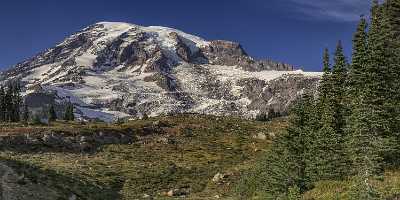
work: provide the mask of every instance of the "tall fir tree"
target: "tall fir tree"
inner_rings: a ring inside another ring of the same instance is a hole
[[[353,186],[350,193],[352,199],[374,200],[379,199],[379,195],[372,186],[372,181],[383,172],[383,163],[382,153],[384,141],[381,134],[375,130],[374,126],[379,120],[380,115],[376,115],[375,109],[371,104],[370,98],[375,97],[371,91],[373,84],[369,78],[377,76],[377,74],[371,74],[370,57],[369,47],[367,41],[367,36],[366,31],[367,25],[366,20],[362,18],[353,39],[353,59],[349,75],[349,87],[348,96],[350,100],[351,111],[347,121],[347,139],[346,144],[351,163],[349,170],[355,177]],[[372,12],[377,12],[379,7],[376,1]],[[379,39],[370,38],[371,42]],[[375,33],[371,32],[370,36],[373,37]],[[371,24],[376,28],[377,24]],[[372,28],[371,31],[377,31]]]
[[[48,112],[49,120],[50,122],[55,121],[57,120],[57,116],[54,105],[52,103],[49,108],[49,112],[48,110],[49,114]]]
[[[23,122],[28,123],[30,115],[29,114],[29,109],[27,104],[24,104],[23,109],[22,118]]]
[[[375,178],[379,178],[383,172],[383,149],[384,140],[374,126],[376,122],[380,120],[379,115],[375,114],[374,108],[367,104],[368,101],[365,101],[366,95],[361,94],[354,100],[352,114],[349,118],[348,123],[350,132],[349,133],[347,143],[348,151],[352,162],[349,166],[349,169],[355,177],[355,185],[353,189],[354,195],[358,195],[360,197],[355,199],[371,200],[378,198],[377,194],[373,187],[372,182]]]
[[[13,100],[13,86],[11,82],[9,82],[7,88],[5,95],[5,104],[6,102],[5,110],[6,118],[5,116],[5,121],[10,122],[14,121],[13,120],[13,114],[14,112],[13,107],[14,109]]]
[[[315,132],[315,136],[312,140],[311,146],[313,150],[314,155],[311,159],[310,164],[310,170],[313,181],[332,179],[344,179],[347,175],[347,166],[349,162],[347,158],[345,144],[345,122],[346,108],[344,104],[346,89],[347,71],[348,65],[343,52],[343,48],[340,41],[335,52],[334,63],[331,72],[325,71],[322,81],[326,76],[326,83],[320,85],[319,91],[326,91],[326,94],[320,95],[318,109],[320,113],[319,127]]]
[[[326,48],[325,47],[323,54],[323,74],[322,78],[320,82],[320,85],[318,89],[319,96],[318,100],[319,104],[319,107],[323,107],[323,106],[328,100],[330,96],[330,93],[332,88],[330,78],[331,80],[331,66],[330,61],[329,50]]]
[[[290,196],[293,188],[298,188],[299,192],[303,192],[311,188],[312,183],[307,170],[309,169],[307,166],[309,160],[309,156],[313,156],[310,152],[309,145],[311,134],[316,121],[315,108],[315,103],[311,96],[306,94],[299,101],[291,111],[290,118],[290,124],[285,134],[280,135],[276,138],[269,154],[267,154],[265,175],[266,179],[264,182],[265,184],[266,192],[272,196],[271,198],[275,199],[282,196]]]
[[[64,120],[69,121],[74,121],[75,117],[74,116],[74,107],[72,103],[70,102],[68,102],[65,109]]]
[[[6,108],[5,95],[5,91],[3,86],[1,86],[0,89],[0,121],[3,122],[5,121],[6,115]]]
[[[20,108],[22,103],[21,90],[20,83],[19,81],[15,81],[12,86],[14,88],[12,89],[13,95],[13,100],[12,117],[12,121],[15,122],[19,122],[21,119],[20,112]]]
[[[396,146],[394,142],[395,138],[391,130],[393,125],[393,111],[392,113],[393,107],[391,102],[393,97],[392,86],[390,63],[390,54],[387,48],[388,46],[387,31],[388,27],[387,8],[388,7],[380,5],[378,1],[374,1],[371,17],[371,24],[368,37],[368,63],[366,66],[366,73],[367,77],[364,82],[363,103],[371,109],[372,116],[369,116],[372,135],[378,135],[382,138],[384,142],[378,151],[382,152],[387,161],[391,162],[392,158],[395,153]]]
[[[368,37],[367,28],[368,24],[366,19],[363,16],[360,21],[357,29],[353,39],[353,45],[352,62],[351,67],[349,71],[348,86],[348,97],[350,100],[354,99],[362,93],[362,89],[366,80],[366,69],[368,62],[368,47],[367,43]]]
[[[309,147],[314,151],[314,155],[310,157],[308,161],[307,172],[312,181],[316,181],[320,180],[322,175],[325,174],[323,171],[328,171],[323,169],[325,161],[325,146],[327,142],[326,139],[327,139],[325,135],[329,135],[333,134],[333,130],[326,125],[333,121],[333,112],[331,104],[333,100],[332,92],[331,69],[329,50],[326,47],[323,52],[323,75],[321,79],[320,84],[318,88],[318,96],[317,103],[315,111],[316,116],[318,116],[319,121],[315,120],[314,126],[311,137]]]
[[[385,88],[386,96],[385,107],[390,119],[388,120],[391,122],[390,127],[390,131],[391,137],[396,138],[396,142],[393,144],[397,144],[394,151],[393,150],[393,155],[400,155],[400,73],[399,74],[400,68],[400,0],[387,0],[383,5],[384,11],[383,18],[383,22],[381,22],[383,25],[385,40],[385,56],[387,68],[387,72],[385,76],[387,87]],[[400,156],[392,160],[400,163]]]

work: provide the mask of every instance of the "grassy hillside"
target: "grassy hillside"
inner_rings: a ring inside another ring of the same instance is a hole
[[[125,133],[134,135],[134,142],[126,144],[98,145],[94,150],[86,151],[71,151],[60,148],[45,146],[16,145],[10,148],[2,146],[0,153],[0,161],[15,170],[21,179],[16,182],[22,187],[27,187],[27,181],[37,185],[31,188],[38,188],[50,199],[67,199],[72,196],[86,200],[121,199],[125,200],[142,199],[172,199],[185,197],[185,199],[226,199],[230,200],[243,199],[264,199],[262,188],[257,185],[262,178],[263,165],[262,160],[270,145],[272,136],[278,134],[287,126],[285,119],[277,119],[271,122],[263,122],[249,121],[236,118],[187,115],[152,118],[146,120],[141,120],[120,124],[89,123],[89,124],[57,122],[49,126],[26,127],[18,124],[3,125],[0,134],[0,138],[7,135],[17,135],[42,134],[48,132],[62,132],[67,137],[79,135],[89,135],[101,132]],[[304,195],[304,200],[325,200],[348,199],[348,193],[353,183],[349,180],[344,182],[325,181],[316,184],[315,188]],[[400,174],[398,170],[387,170],[384,181],[376,182],[377,189],[388,199],[395,199],[400,192]],[[167,193],[174,190],[173,198]]]
[[[234,118],[184,115],[174,117],[162,117],[145,120],[134,121],[118,125],[94,124],[72,124],[56,123],[49,127],[24,127],[16,128],[16,124],[7,128],[3,126],[1,134],[5,135],[16,134],[23,134],[53,130],[73,135],[83,132],[87,134],[94,133],[98,131],[131,131],[135,136],[135,143],[124,145],[109,145],[101,146],[92,152],[66,152],[61,149],[49,148],[40,148],[33,151],[22,146],[4,149],[0,154],[0,158],[30,181],[49,188],[57,193],[61,200],[74,194],[80,199],[137,199],[153,197],[157,199],[169,198],[167,193],[175,189],[176,196],[184,195],[188,199],[238,199],[234,191],[241,174],[256,163],[257,159],[270,142],[269,135],[278,134],[286,125],[283,119],[268,123],[249,121]],[[162,128],[155,132],[145,130],[155,124]],[[224,177],[215,183],[212,179],[218,172]],[[260,134],[260,139],[253,138]],[[266,139],[261,138],[265,135]]]

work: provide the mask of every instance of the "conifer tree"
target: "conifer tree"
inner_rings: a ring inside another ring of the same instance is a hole
[[[346,108],[344,105],[346,90],[347,70],[348,66],[340,41],[335,52],[334,63],[331,71],[324,70],[323,82],[325,77],[326,83],[322,82],[318,91],[323,91],[327,93],[319,96],[319,104],[318,109],[320,113],[319,127],[317,127],[314,137],[310,145],[314,154],[311,158],[309,166],[310,177],[315,181],[330,179],[343,179],[347,174],[347,168],[348,162],[345,145],[345,120]],[[327,56],[324,56],[324,68],[327,68]]]
[[[387,72],[385,75],[384,73],[387,86],[385,89],[386,95],[385,107],[390,119],[388,120],[391,122],[390,127],[390,133],[392,138],[396,138],[395,147],[394,148],[398,150],[392,154],[399,155],[400,149],[400,81],[400,15],[400,0],[387,0],[383,5],[384,11],[383,18],[383,22],[381,22],[383,25],[385,40],[385,56],[387,68]],[[398,163],[400,159],[398,155],[396,159]]]
[[[373,135],[378,135],[383,139],[384,143],[378,151],[383,152],[385,158],[390,158],[394,151],[393,146],[394,137],[391,130],[393,126],[393,112],[390,111],[393,109],[391,102],[394,94],[392,89],[393,85],[391,78],[390,61],[388,51],[387,28],[388,26],[386,12],[386,8],[378,4],[378,1],[374,1],[374,4],[372,8],[371,23],[368,38],[368,63],[366,66],[366,73],[367,77],[364,83],[364,92],[363,103],[370,108],[373,115],[368,117],[370,122],[371,131]]]
[[[362,94],[353,102],[353,107],[352,114],[349,119],[349,126],[350,132],[347,143],[351,160],[352,161],[350,170],[355,177],[355,181],[356,185],[352,188],[354,195],[358,195],[359,198],[353,198],[356,199],[363,199],[370,200],[377,198],[372,185],[372,181],[376,178],[381,176],[383,172],[383,162],[382,153],[384,141],[382,137],[374,126],[379,119],[379,115],[375,115],[374,108],[367,104],[364,99],[367,97]]]
[[[371,100],[375,97],[374,92],[375,89],[371,80],[372,77],[377,77],[378,74],[371,73],[373,68],[370,64],[371,57],[369,55],[377,52],[368,52],[369,48],[366,42],[367,38],[366,31],[367,26],[365,18],[361,20],[353,40],[353,61],[349,76],[349,97],[351,100],[351,113],[347,121],[347,147],[351,163],[351,174],[356,176],[355,181],[356,183],[352,189],[352,198],[357,199],[373,199],[377,197],[374,193],[370,182],[375,177],[380,175],[382,171],[382,160],[383,141],[382,137],[374,126],[378,122],[380,116],[376,114],[374,107]],[[373,22],[370,34],[371,37],[375,37],[373,34],[378,25]],[[378,5],[376,1],[372,12],[378,12]],[[371,42],[377,41],[377,38],[369,38]],[[374,19],[378,16],[372,16]],[[374,42],[369,45],[375,45]]]
[[[72,103],[70,102],[68,102],[66,106],[64,118],[64,120],[69,121],[73,121],[74,119],[74,108]]]
[[[304,95],[292,110],[290,117],[290,124],[286,133],[279,136],[274,140],[273,146],[266,159],[266,181],[265,179],[267,193],[272,195],[275,199],[278,197],[283,195],[288,196],[292,188],[298,188],[300,192],[304,192],[311,187],[311,180],[308,176],[307,168],[308,160],[311,155],[309,147],[310,138],[315,121],[315,116],[314,112],[315,104],[310,95]]]
[[[8,86],[5,95],[5,105],[6,103],[5,110],[5,115],[6,113],[5,121],[10,122],[12,122],[14,110],[13,112],[14,105],[13,107],[13,87],[10,81],[8,84]]]
[[[20,84],[19,81],[15,81],[12,86],[13,105],[12,106],[12,120],[13,122],[17,122],[20,121],[21,117],[20,116],[20,108],[22,101]]]
[[[52,121],[56,121],[57,119],[57,115],[53,104],[51,104],[49,110],[48,117],[49,115],[49,119],[50,123]]]
[[[325,156],[325,146],[327,142],[326,139],[327,139],[325,135],[329,135],[333,134],[333,129],[328,129],[328,125],[333,121],[333,112],[331,104],[333,100],[332,92],[331,69],[329,50],[325,47],[323,54],[323,75],[321,79],[320,84],[318,88],[318,96],[316,108],[314,112],[318,117],[319,120],[314,120],[314,125],[313,130],[310,136],[311,136],[309,147],[313,152],[313,156],[310,156],[308,160],[307,171],[308,175],[313,182],[320,180],[324,170]]]
[[[362,92],[363,87],[366,80],[367,79],[366,74],[366,70],[368,62],[368,57],[367,34],[367,20],[363,17],[362,17],[358,26],[356,33],[354,34],[353,43],[352,64],[349,72],[348,87],[348,97],[350,101],[359,96]]]
[[[318,99],[319,103],[319,107],[321,107],[325,104],[328,99],[330,95],[331,89],[332,88],[330,79],[331,77],[331,69],[330,60],[329,51],[326,47],[324,50],[323,57],[323,74],[322,78],[320,82],[320,85],[318,89],[319,97]]]
[[[0,121],[3,122],[5,121],[5,113],[6,115],[5,111],[6,109],[5,94],[4,88],[2,85],[0,88]]]
[[[24,122],[27,123],[29,120],[29,109],[27,104],[24,104],[23,113],[22,117]]]

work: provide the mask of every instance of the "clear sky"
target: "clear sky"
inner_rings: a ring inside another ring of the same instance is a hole
[[[350,54],[352,35],[361,14],[368,14],[369,6],[369,0],[196,0],[53,0],[14,0],[0,2],[0,67],[3,69],[26,59],[60,42],[67,36],[87,26],[100,21],[114,21],[127,22],[142,25],[155,25],[173,27],[192,34],[200,36],[208,40],[221,39],[240,42],[247,52],[255,58],[269,58],[303,67],[307,70],[320,70],[322,49],[326,47],[334,49],[337,40],[342,40],[348,55]]]

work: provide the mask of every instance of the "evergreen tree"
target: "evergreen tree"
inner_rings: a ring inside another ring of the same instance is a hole
[[[5,116],[5,121],[10,122],[12,122],[14,110],[13,99],[13,87],[11,82],[9,82],[7,88],[5,95],[5,112],[6,118]]]
[[[353,43],[352,64],[349,72],[348,87],[349,91],[348,92],[348,97],[350,101],[356,98],[362,93],[362,89],[366,80],[366,69],[368,62],[368,55],[367,34],[368,36],[367,29],[367,21],[363,16],[357,28],[355,35],[354,33]]]
[[[21,118],[20,115],[20,108],[22,101],[20,84],[19,81],[15,81],[12,86],[12,93],[13,98],[12,107],[12,121],[15,122],[19,122]]]
[[[400,21],[400,0],[388,0],[383,4],[384,11],[383,18],[383,22],[381,22],[383,25],[385,40],[385,56],[387,68],[387,71],[384,77],[387,85],[385,89],[386,93],[385,97],[386,99],[385,104],[386,112],[388,113],[389,121],[391,122],[390,127],[390,138],[396,138],[397,142],[394,142],[398,145],[393,145],[395,150],[393,155],[400,155],[400,87]],[[393,161],[400,162],[400,157],[399,156]]]
[[[364,82],[363,103],[370,108],[373,115],[368,117],[370,121],[371,134],[380,136],[384,142],[378,151],[383,152],[383,156],[389,160],[390,160],[394,151],[393,146],[394,137],[391,130],[393,126],[393,104],[390,102],[394,95],[391,75],[389,54],[387,49],[388,45],[387,34],[386,34],[388,25],[385,7],[379,5],[378,1],[374,1],[374,4],[372,8],[371,23],[368,38],[368,63],[366,66],[366,78]]]
[[[52,121],[56,121],[57,119],[57,115],[53,104],[51,105],[50,106],[48,116],[49,116],[49,120],[50,122]]]
[[[329,173],[324,169],[326,166],[325,154],[326,150],[325,147],[328,143],[326,135],[333,135],[334,131],[329,125],[333,120],[333,106],[331,105],[333,101],[332,88],[332,80],[331,78],[332,74],[330,62],[330,58],[328,49],[325,49],[323,55],[323,74],[318,91],[319,97],[318,95],[317,107],[316,111],[317,115],[320,120],[316,121],[309,147],[314,151],[314,155],[309,157],[311,158],[308,161],[308,167],[307,172],[311,178],[313,182],[320,180],[324,174]]]
[[[23,121],[27,123],[29,120],[29,109],[27,105],[28,104],[24,104],[23,113],[23,117],[22,115]]]
[[[42,125],[43,124],[39,115],[37,115],[37,114],[33,116],[32,120],[32,124],[35,125]]]
[[[0,121],[3,122],[5,121],[6,115],[6,108],[5,95],[5,91],[3,86],[1,86],[0,89]]]
[[[279,136],[274,140],[273,146],[266,159],[266,176],[266,192],[274,197],[273,199],[283,195],[288,196],[292,188],[298,188],[299,192],[303,192],[310,188],[312,183],[307,171],[308,170],[307,163],[308,165],[309,156],[313,156],[310,152],[309,145],[310,139],[315,121],[315,115],[314,113],[315,103],[309,95],[305,95],[296,105],[291,111],[289,128],[288,128],[286,133]]]
[[[371,69],[369,55],[373,53],[368,51],[367,37],[366,32],[367,24],[365,19],[361,19],[359,26],[353,40],[353,61],[349,76],[349,97],[351,100],[351,111],[347,121],[347,147],[351,162],[351,168],[352,175],[356,175],[355,181],[356,183],[352,189],[352,199],[374,199],[379,197],[375,194],[370,182],[374,178],[378,176],[383,172],[382,161],[383,140],[381,135],[374,126],[379,122],[380,115],[375,113],[375,108],[371,101],[375,96],[373,91],[374,89],[371,77],[377,77],[378,74],[373,74]],[[377,26],[375,21],[372,25],[375,28],[371,28],[370,37],[374,37],[374,32]],[[377,12],[379,7],[376,1],[372,12]],[[377,38],[371,38],[370,42],[376,42]],[[374,43],[369,44],[374,45]]]
[[[64,120],[69,121],[73,121],[74,119],[74,107],[72,103],[70,102],[68,102],[66,106],[65,114],[64,116]]]
[[[320,82],[320,85],[318,89],[319,96],[318,100],[319,104],[319,108],[322,108],[327,101],[329,100],[330,94],[332,88],[330,79],[331,77],[331,69],[330,60],[329,51],[326,47],[324,50],[323,57],[323,74],[322,78]]]
[[[325,49],[324,64],[324,73],[319,90],[320,93],[318,102],[319,124],[315,129],[315,133],[311,141],[310,147],[314,156],[310,156],[309,167],[310,176],[314,182],[315,181],[330,179],[342,179],[347,176],[348,166],[349,161],[346,154],[345,142],[346,136],[344,129],[345,129],[345,116],[347,112],[347,108],[345,106],[347,71],[348,65],[340,42],[339,41],[335,54],[334,60],[335,62],[331,70],[328,70],[329,62],[329,58]]]
[[[349,119],[349,127],[350,131],[349,138],[347,142],[352,163],[351,170],[356,177],[355,181],[356,183],[353,189],[354,195],[358,195],[360,197],[355,199],[373,199],[377,198],[374,191],[371,181],[383,174],[383,168],[382,147],[384,142],[381,136],[374,126],[376,122],[380,120],[379,115],[376,115],[372,107],[366,103],[364,95],[360,95],[355,102],[352,113]]]

